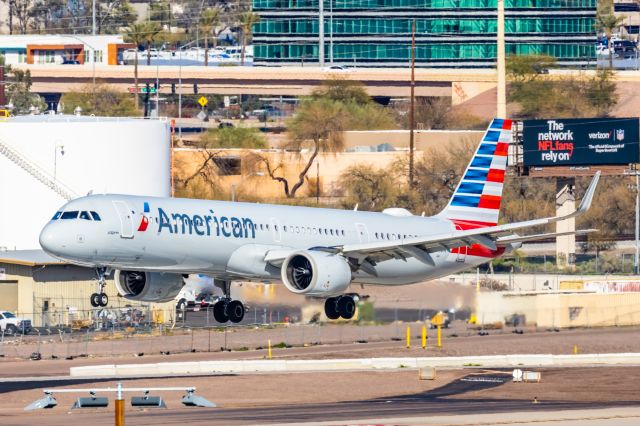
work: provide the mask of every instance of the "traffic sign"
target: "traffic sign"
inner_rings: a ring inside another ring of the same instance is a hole
[[[204,108],[208,103],[208,99],[203,96],[199,98],[198,103]]]
[[[138,93],[147,93],[147,88],[145,87],[138,87]],[[149,89],[149,93],[155,94],[157,91],[155,87],[150,87]],[[134,87],[130,87],[129,90],[130,93],[136,93],[136,88]]]

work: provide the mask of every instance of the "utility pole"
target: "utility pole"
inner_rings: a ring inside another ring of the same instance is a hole
[[[504,0],[497,0],[497,81],[497,118],[507,118],[506,109],[506,75],[505,52],[505,15]]]
[[[333,1],[335,0],[329,0],[330,12],[330,47],[329,56],[330,64],[333,65]]]
[[[410,95],[410,100],[409,123],[410,127],[409,140],[409,183],[410,187],[414,187],[414,135],[415,121],[414,116],[415,98],[414,94],[415,84],[415,42],[416,22],[414,18],[412,22],[411,54],[411,72]]]
[[[324,36],[324,0],[319,0],[319,39],[318,54],[319,66],[324,67]]]
[[[93,0],[92,5],[92,35],[95,36],[96,34],[96,0]],[[93,54],[95,55],[95,50]],[[94,57],[94,61],[95,63],[95,59]]]

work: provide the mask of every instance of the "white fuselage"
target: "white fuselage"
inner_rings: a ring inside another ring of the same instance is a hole
[[[280,279],[280,268],[264,261],[266,254],[272,252],[329,248],[348,244],[400,240],[412,237],[441,234],[455,231],[456,227],[451,221],[437,217],[401,216],[370,212],[248,203],[119,195],[93,195],[70,201],[56,214],[59,218],[48,223],[41,233],[40,241],[44,250],[61,259],[85,266],[130,270],[183,273],[200,273],[224,280],[253,280],[268,281]],[[376,264],[377,277],[360,270],[354,272],[353,282],[373,284],[407,284],[445,276],[485,262],[503,252],[496,252],[490,256],[473,256],[463,247],[457,254],[445,249],[432,254],[433,266],[412,257],[394,257]],[[101,220],[95,220],[90,212],[96,212]],[[74,219],[71,212],[77,212],[79,217]]]

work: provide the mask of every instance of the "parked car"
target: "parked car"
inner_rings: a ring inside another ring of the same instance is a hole
[[[64,59],[62,63],[62,64],[71,65],[78,65],[81,63],[77,60],[68,59]]]
[[[20,333],[25,334],[30,333],[32,329],[32,325],[30,320],[22,319],[17,317],[12,313],[8,311],[0,311],[0,329],[4,334],[9,335],[15,335]]]

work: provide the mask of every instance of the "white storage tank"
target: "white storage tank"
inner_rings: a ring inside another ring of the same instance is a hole
[[[65,191],[80,196],[90,193],[114,193],[156,196],[170,196],[170,127],[168,121],[160,120],[58,115],[13,117],[0,122],[0,250],[27,249],[39,249],[38,238],[40,230],[60,206],[65,203]]]

